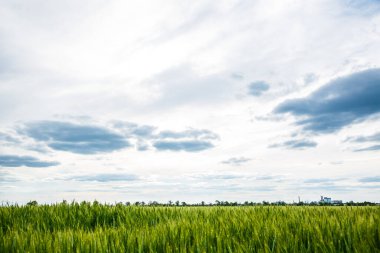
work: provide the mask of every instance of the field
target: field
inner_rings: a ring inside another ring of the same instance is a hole
[[[163,207],[141,206],[107,205],[84,203],[61,204],[52,205],[8,206],[0,207],[0,252],[380,252],[380,207],[317,207],[279,206],[197,207]]]

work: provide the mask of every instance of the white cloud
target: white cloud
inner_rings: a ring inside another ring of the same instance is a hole
[[[268,145],[292,139],[309,140],[309,136],[290,124],[295,120],[285,116],[274,122],[268,115],[276,106],[287,99],[305,97],[334,78],[380,66],[380,17],[379,4],[375,1],[314,0],[226,1],[122,1],[118,0],[74,1],[10,1],[0,0],[0,132],[10,134],[22,143],[16,143],[0,138],[2,154],[36,157],[43,161],[56,161],[61,164],[43,170],[28,168],[13,168],[19,177],[18,182],[8,182],[0,191],[13,200],[24,200],[28,197],[55,201],[54,196],[46,197],[41,193],[52,189],[48,184],[38,185],[39,178],[55,178],[59,175],[68,177],[76,173],[89,174],[124,173],[142,178],[140,182],[128,182],[134,185],[144,183],[127,196],[132,199],[190,199],[199,194],[197,182],[170,177],[174,174],[183,177],[189,174],[199,175],[240,173],[274,175],[290,174],[299,183],[305,178],[356,177],[357,168],[362,168],[361,177],[375,177],[379,162],[378,151],[366,152],[352,152],[352,143],[343,142],[349,136],[364,136],[377,131],[380,122],[377,118],[346,128],[335,134],[322,134],[312,138],[318,145],[311,149],[298,150],[282,149],[268,149]],[[214,148],[199,153],[175,152],[159,152],[137,137],[136,142],[144,152],[133,149],[124,149],[111,153],[84,156],[51,150],[44,154],[31,138],[17,136],[15,126],[28,122],[45,120],[64,121],[69,119],[72,123],[109,125],[118,120],[156,127],[157,131],[168,129],[177,133],[189,129],[207,129],[217,134],[220,138]],[[239,195],[245,198],[284,200],[290,201],[300,194],[318,198],[321,193],[316,189],[296,189],[286,180],[266,193],[260,185],[249,188],[242,179],[235,178],[230,187],[218,193],[220,186],[206,180],[201,183],[205,196],[234,199]],[[54,193],[63,198],[89,199],[98,198],[121,200],[122,194],[105,190],[127,187],[111,182],[101,186],[106,193],[72,192],[66,190],[78,186],[76,182],[61,181]],[[339,192],[341,199],[373,200],[379,201],[374,189],[358,188],[349,193]],[[269,88],[260,98],[247,95],[249,84],[258,80],[271,84]],[[221,163],[229,158],[255,158],[238,166],[227,166]],[[158,174],[162,175],[158,181],[163,187],[146,184],[145,179]],[[37,183],[27,183],[35,172]],[[170,185],[177,180],[179,184],[173,192]],[[95,189],[99,182],[90,182]],[[34,189],[26,195],[24,189]],[[330,164],[339,160],[341,164]]]

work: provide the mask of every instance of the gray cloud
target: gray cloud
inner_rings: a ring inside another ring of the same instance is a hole
[[[145,151],[149,149],[151,145],[159,151],[163,151],[167,150],[172,151],[180,151],[195,152],[200,151],[214,147],[213,143],[210,141],[219,139],[219,136],[215,133],[206,129],[196,129],[190,128],[183,131],[178,131],[164,130],[157,133],[157,127],[146,125],[139,125],[134,123],[118,121],[114,123],[114,127],[120,129],[128,136],[137,138],[136,148],[140,151]]]
[[[364,71],[352,74],[332,81],[311,94],[305,98],[287,100],[280,104],[274,109],[274,113],[279,114],[289,113],[300,118],[295,124],[301,126],[304,131],[316,133],[329,133],[337,131],[348,125],[366,120],[369,117],[380,112],[380,69],[370,69]]]
[[[240,166],[242,164],[247,162],[251,160],[251,159],[243,157],[233,157],[229,159],[221,162],[224,164],[232,165],[236,166]]]
[[[255,177],[256,180],[271,181],[282,181],[284,180],[284,176],[280,175],[261,175],[263,176],[259,176]]]
[[[269,84],[264,81],[256,81],[251,83],[250,83],[248,87],[248,94],[254,96],[260,96],[265,92],[269,90],[270,86]]]
[[[58,162],[54,162],[42,161],[34,157],[28,156],[5,155],[4,155],[0,155],[0,166],[3,167],[19,167],[23,166],[28,167],[46,167],[55,166],[59,164]]]
[[[342,178],[312,178],[304,180],[304,183],[311,184],[317,184],[322,183],[327,184],[325,183],[330,183],[338,181],[345,180]]]
[[[108,128],[86,123],[75,123],[60,121],[38,121],[26,123],[19,128],[18,133],[33,139],[38,142],[27,148],[32,149],[44,153],[49,151],[48,147],[54,150],[66,151],[79,154],[89,154],[106,153],[126,148],[131,146],[130,140],[135,144],[135,148],[139,151],[145,151],[154,148],[159,151],[169,150],[170,151],[178,151],[195,152],[205,150],[214,147],[213,141],[218,140],[219,136],[215,133],[206,129],[196,129],[190,128],[183,131],[176,131],[164,130],[159,132],[156,127],[148,125],[141,125],[129,122],[117,121],[111,122],[113,129]],[[4,135],[0,135],[0,140],[9,137]]]
[[[314,73],[309,73],[305,75],[304,78],[304,82],[305,84],[309,84],[317,80],[318,79],[318,75],[317,77]]]
[[[231,78],[236,80],[240,80],[244,79],[244,75],[242,73],[236,72],[234,72],[231,74]]]
[[[356,152],[371,151],[379,151],[380,149],[380,144],[378,145],[374,145],[367,147],[357,149],[353,150]]]
[[[67,178],[68,180],[81,181],[90,181],[103,182],[122,181],[135,181],[140,179],[135,175],[131,174],[113,173],[102,173],[100,174],[90,175],[86,175],[74,176]]]
[[[366,136],[361,136],[349,137],[344,141],[346,142],[361,143],[365,143],[369,142],[369,143],[373,142],[377,144],[361,148],[354,149],[355,152],[370,151],[375,151],[380,150],[380,132],[379,132],[372,135]]]
[[[162,131],[158,134],[158,138],[162,138],[165,139],[169,138],[173,139],[188,138],[200,139],[205,140],[214,140],[219,138],[219,136],[209,130],[201,129],[200,130],[194,129],[190,129],[183,131],[179,132],[169,131]]]
[[[209,180],[225,180],[236,179],[240,179],[245,178],[245,176],[240,174],[201,174],[199,175],[194,175],[193,177],[194,179]]]
[[[182,140],[176,141],[164,140],[154,141],[153,145],[157,150],[162,151],[166,150],[173,151],[180,151],[195,152],[202,151],[208,149],[215,147],[214,146],[211,142],[202,140]]]
[[[157,127],[152,126],[148,125],[139,125],[135,123],[130,122],[116,121],[113,124],[114,127],[123,131],[123,133],[127,135],[128,136],[138,137],[145,138],[149,138],[153,137],[154,133],[157,128]]]
[[[345,141],[361,143],[366,142],[380,142],[380,132],[378,132],[372,135],[366,136],[362,136],[348,137]]]
[[[274,148],[283,147],[289,149],[300,149],[313,148],[317,146],[317,143],[313,141],[303,139],[301,140],[289,140],[282,143],[278,143],[267,146],[270,148]]]
[[[81,154],[89,154],[104,153],[122,149],[130,146],[129,142],[125,138],[124,136],[117,134],[108,129],[96,126],[75,124],[66,122],[52,121],[40,121],[27,124],[21,132],[36,140],[45,142],[50,148],[58,150]]]
[[[0,141],[11,143],[17,144],[21,142],[20,141],[12,136],[8,134],[0,132]]]
[[[17,178],[13,177],[10,173],[2,171],[0,171],[0,182],[15,182],[20,181]]]
[[[366,183],[370,183],[375,182],[375,183],[380,182],[380,176],[375,176],[371,177],[364,177],[358,180],[360,182]]]

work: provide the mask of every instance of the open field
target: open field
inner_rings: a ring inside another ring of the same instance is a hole
[[[295,206],[275,207],[266,206],[248,207],[161,207],[110,205],[83,203],[27,206],[0,206],[0,252],[380,252],[380,207],[299,207]]]

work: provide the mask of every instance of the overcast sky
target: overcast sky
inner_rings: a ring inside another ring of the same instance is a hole
[[[345,201],[380,201],[380,2],[376,0],[309,0],[176,1],[66,0],[62,1],[22,0],[0,0],[0,201],[24,203],[30,200],[50,203],[64,200],[135,201],[160,201],[213,202],[217,200],[240,201],[298,201],[298,196],[305,201],[319,200],[322,195]]]

